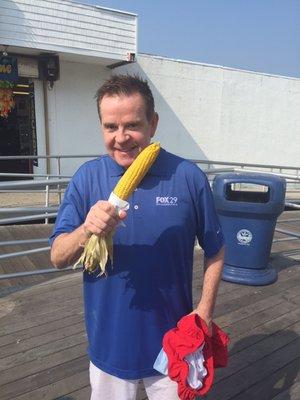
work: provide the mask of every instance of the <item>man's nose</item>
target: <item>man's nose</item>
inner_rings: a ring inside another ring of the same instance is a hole
[[[124,129],[123,128],[119,128],[117,132],[116,133],[115,139],[117,143],[122,143],[126,142],[129,138],[129,137],[128,133],[127,135]]]

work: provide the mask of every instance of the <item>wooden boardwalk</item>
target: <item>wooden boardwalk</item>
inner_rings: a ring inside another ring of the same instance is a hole
[[[0,274],[5,274],[18,272],[33,271],[40,269],[48,269],[51,265],[49,252],[42,252],[44,253],[39,253],[0,260]],[[5,242],[9,241],[27,239],[48,238],[53,227],[52,225],[38,224],[33,225],[0,226],[0,242]],[[44,275],[38,275],[27,277],[21,277],[10,279],[0,281],[0,297],[2,297],[6,294],[46,281],[60,275],[65,275],[67,272],[55,272],[55,273]],[[46,243],[6,246],[0,246],[0,254],[4,254],[45,247],[50,246],[46,241]]]
[[[272,263],[279,269],[279,280],[272,285],[261,287],[245,286],[221,282],[216,311],[215,321],[230,335],[230,362],[227,368],[216,371],[214,386],[205,398],[209,400],[300,400],[300,289],[300,240],[275,243],[272,249]],[[84,327],[81,293],[81,272],[73,272],[35,285],[24,290],[9,294],[0,299],[0,400],[85,400],[89,400],[88,361],[86,355],[86,339]],[[194,297],[198,301],[202,283],[201,251],[195,250]],[[280,219],[299,218],[299,221],[281,223],[280,228],[300,232],[300,212],[285,212]],[[139,400],[148,399],[141,385],[139,396]]]

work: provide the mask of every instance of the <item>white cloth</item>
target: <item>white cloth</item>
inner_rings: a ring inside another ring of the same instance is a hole
[[[207,371],[205,367],[204,366],[204,359],[203,352],[204,342],[197,350],[183,358],[187,361],[189,369],[187,380],[187,382],[192,389],[198,389],[202,388],[203,384],[203,380],[206,375],[207,375]]]
[[[97,368],[94,364],[90,363],[90,380],[92,391],[90,400],[136,400],[136,398],[139,380],[124,380],[108,374]],[[149,400],[179,400],[177,393],[177,383],[172,381],[169,377],[159,376],[147,377],[142,380]]]
[[[113,205],[119,210],[128,210],[129,206],[129,203],[126,201],[121,199],[112,192],[111,193],[109,197],[108,201]]]
[[[204,342],[197,350],[192,353],[188,354],[184,359],[188,364],[188,371],[187,382],[189,386],[193,389],[198,389],[202,388],[203,384],[203,378],[207,375],[207,371],[204,365],[204,359],[203,352]],[[153,366],[154,369],[163,374],[166,375],[168,374],[168,362],[167,355],[162,348],[157,357]]]
[[[111,193],[108,200],[112,205],[114,205],[118,213],[121,210],[127,211],[129,209],[130,205],[127,201],[121,199],[112,192]],[[125,227],[125,225],[123,221],[120,221],[119,224],[120,225],[124,227]]]

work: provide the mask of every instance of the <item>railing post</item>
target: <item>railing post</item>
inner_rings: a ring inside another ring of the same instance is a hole
[[[46,189],[45,190],[46,194],[46,198],[45,205],[46,208],[49,207],[49,185],[46,185]],[[49,223],[49,219],[47,218],[45,218],[45,224],[48,224]],[[48,180],[49,180],[49,175],[45,178]],[[47,210],[46,213],[47,215]]]
[[[57,172],[60,177],[61,174],[61,159],[59,155],[57,158]],[[59,183],[57,186],[58,199],[58,203],[60,206],[61,202],[61,191]]]
[[[206,163],[208,171],[210,170],[211,166],[210,162],[209,161],[207,165]],[[209,180],[210,178],[209,184],[210,182],[210,186],[212,184],[212,180],[210,176],[210,173],[208,179]]]
[[[241,185],[241,184],[241,183],[237,185],[239,185],[238,188],[240,191],[242,186]],[[241,169],[244,169],[245,167],[246,166],[241,164]]]
[[[282,168],[279,168],[278,170],[279,174],[282,174]],[[288,183],[286,180],[286,194],[288,190]]]

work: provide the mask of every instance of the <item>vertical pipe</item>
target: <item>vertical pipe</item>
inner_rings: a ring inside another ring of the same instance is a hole
[[[46,157],[47,155],[46,162],[46,174],[50,174],[50,160],[49,156],[50,151],[49,136],[49,122],[48,103],[48,94],[47,81],[44,80],[43,83],[44,104],[45,126],[45,139]]]

